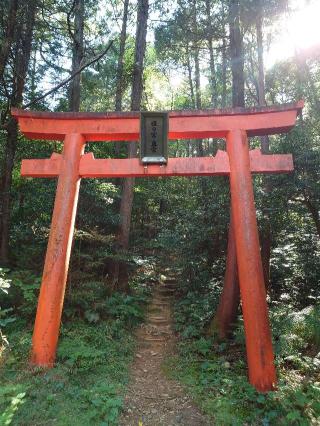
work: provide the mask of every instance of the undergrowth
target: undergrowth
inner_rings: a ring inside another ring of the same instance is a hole
[[[211,417],[214,424],[223,426],[232,425],[320,425],[320,305],[316,303],[300,311],[294,308],[290,300],[274,302],[270,309],[278,378],[278,390],[263,395],[259,393],[247,382],[247,372],[243,324],[240,319],[232,340],[225,342],[218,342],[215,337],[207,338],[203,333],[205,323],[208,316],[208,303],[202,303],[204,299],[209,300],[214,290],[209,288],[206,292],[195,290],[188,291],[177,301],[175,309],[175,327],[180,336],[177,355],[166,360],[164,368],[168,376],[182,382],[203,411]]]
[[[1,360],[0,425],[59,425],[63,426],[86,425],[112,426],[117,424],[122,405],[122,400],[128,380],[128,367],[133,357],[135,343],[132,330],[144,317],[144,308],[148,295],[147,289],[142,287],[139,291],[133,290],[130,295],[115,293],[109,297],[103,296],[104,283],[84,283],[67,296],[58,347],[56,367],[46,371],[32,368],[28,365],[28,360],[31,343],[31,333],[37,296],[32,284],[25,280],[25,288],[21,288],[17,274],[13,274],[9,282],[7,273],[7,284],[12,286],[12,293],[6,296],[8,305],[13,294],[25,301],[10,311],[12,323],[2,322],[1,327],[5,331],[7,345],[2,345],[3,349]]]

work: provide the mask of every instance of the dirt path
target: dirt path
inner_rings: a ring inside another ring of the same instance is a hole
[[[175,341],[171,326],[172,322],[171,315],[171,303],[176,284],[175,278],[168,273],[167,277],[155,287],[152,301],[149,307],[146,321],[137,332],[138,340],[138,350],[131,372],[131,378],[124,404],[124,411],[120,421],[120,426],[213,426],[210,422],[201,414],[179,384],[166,378],[161,368],[162,361],[174,348]]]

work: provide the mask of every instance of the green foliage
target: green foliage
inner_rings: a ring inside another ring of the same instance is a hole
[[[300,311],[293,311],[287,299],[276,305],[271,311],[271,316],[274,333],[275,347],[278,358],[278,363],[287,366],[299,369],[305,374],[310,373],[315,373],[319,370],[320,364],[320,341],[319,337],[320,323],[320,318],[319,313],[320,305],[309,306]]]
[[[55,423],[63,425],[73,425],[75,417],[79,425],[84,426],[90,424],[103,424],[111,426],[116,425],[122,404],[122,398],[128,378],[128,366],[132,359],[134,350],[134,339],[130,332],[116,321],[111,319],[107,321],[101,320],[98,325],[79,320],[71,322],[67,325],[63,324],[58,350],[56,367],[45,372],[27,367],[26,363],[30,347],[30,336],[26,341],[24,329],[12,331],[9,337],[12,344],[5,354],[1,369],[1,378],[0,409],[5,419],[12,418],[15,425],[33,425],[41,421],[47,424]],[[16,404],[16,398],[20,398],[23,404]]]
[[[7,277],[10,281],[11,288],[7,295],[0,295],[1,305],[7,307],[11,310],[22,319],[28,320],[34,317],[35,313],[40,283],[40,277],[34,275],[31,271],[23,270],[17,270],[15,271],[7,272]]]
[[[103,320],[112,318],[121,327],[131,328],[137,325],[144,317],[144,306],[147,300],[147,295],[143,286],[129,295],[115,292],[108,296],[108,288],[105,283],[96,281],[80,282],[76,288],[68,291],[66,299],[66,303],[63,316],[68,320],[80,318],[83,318],[90,323],[96,324]]]
[[[32,425],[41,421],[47,424],[73,425],[75,417],[80,426],[95,424],[112,426],[117,424],[129,372],[128,367],[133,357],[134,347],[133,329],[144,317],[144,306],[148,299],[148,292],[145,282],[139,288],[137,275],[130,295],[114,293],[110,297],[105,282],[93,281],[70,282],[66,296],[66,307],[62,324],[55,367],[45,372],[38,369],[30,369],[27,364],[31,343],[31,331],[27,326],[32,324],[36,304],[39,279],[30,272],[24,271],[4,271],[1,278],[7,283],[10,277],[11,287],[5,286],[9,293],[4,293],[1,299],[8,307],[1,311],[0,323],[7,326],[7,339],[1,350],[1,389],[0,400],[1,424]],[[19,319],[12,324],[13,313]],[[143,272],[139,272],[141,279],[145,279]]]
[[[73,332],[70,332],[72,339],[68,338],[63,339],[59,345],[58,355],[58,359],[63,362],[65,366],[71,370],[84,371],[89,370],[95,366],[104,362],[105,360],[105,352],[92,347],[93,346],[83,341],[83,336],[80,337]]]
[[[0,425],[10,425],[16,412],[19,408],[19,406],[25,402],[24,400],[26,393],[22,392],[17,393],[20,386],[15,386],[10,385],[6,386],[2,386],[0,390],[0,406],[8,404],[6,408],[2,412],[0,415]]]
[[[266,394],[260,394],[247,382],[246,371],[244,331],[242,321],[238,326],[233,341],[219,343],[201,336],[201,318],[197,302],[200,294],[188,292],[177,304],[176,313],[180,334],[183,339],[179,345],[178,356],[172,358],[163,366],[170,377],[180,380],[194,397],[203,410],[212,417],[216,425],[240,425],[245,424],[283,425],[292,424],[303,425],[316,424],[320,414],[320,384],[318,377],[320,362],[319,330],[320,326],[319,305],[315,305],[296,311],[290,299],[283,297],[283,302],[273,303],[271,310],[271,318],[276,354],[276,362],[279,374],[279,383],[277,391]],[[193,323],[198,325],[198,329],[189,325]]]
[[[110,426],[118,424],[117,420],[122,406],[122,398],[119,398],[117,390],[115,386],[110,385],[106,383],[101,383],[96,385],[88,391],[83,394],[87,400],[87,408],[90,413],[90,418],[91,422],[100,422],[99,425]]]
[[[175,329],[180,332],[183,338],[200,337],[203,333],[204,326],[206,325],[212,316],[217,301],[217,297],[219,293],[219,289],[215,286],[209,291],[205,293],[197,291],[190,291],[176,304],[175,311]]]
[[[194,397],[202,409],[213,418],[214,424],[221,425],[231,425],[254,424],[277,425],[297,424],[302,425],[315,424],[320,414],[320,406],[319,402],[320,392],[320,384],[309,379],[302,381],[299,374],[290,374],[285,370],[281,370],[278,390],[264,395],[256,392],[248,383],[242,358],[244,353],[239,360],[234,359],[232,362],[226,361],[229,351],[234,349],[227,347],[228,352],[218,353],[209,353],[207,348],[204,352],[200,349],[207,346],[202,342],[189,347],[183,346],[178,358],[171,358],[166,365],[165,369],[170,377],[180,380]],[[204,355],[208,359],[202,361]]]
[[[5,309],[0,305],[0,309],[0,357],[5,347],[9,345],[7,338],[3,332],[3,328],[12,322],[14,322],[16,318],[12,316],[13,308],[9,308]],[[6,295],[7,295],[11,284],[11,280],[7,276],[8,269],[0,268],[0,291]],[[3,297],[0,293],[0,298]]]
[[[119,321],[123,323],[129,324],[131,326],[137,325],[143,318],[144,312],[141,306],[141,302],[145,302],[146,299],[143,297],[135,297],[130,295],[126,295],[119,293],[114,293],[111,297],[106,300],[106,309],[108,313]]]
[[[7,278],[6,274],[8,271],[8,269],[0,268],[0,291],[4,292],[4,293],[8,294],[8,289],[10,288],[10,284],[11,280]]]

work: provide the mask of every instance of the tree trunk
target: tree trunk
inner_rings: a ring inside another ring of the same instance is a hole
[[[190,92],[191,97],[192,107],[195,108],[196,102],[195,100],[194,87],[192,73],[192,68],[190,58],[190,52],[188,44],[187,46],[187,53],[186,51],[187,57],[187,63],[188,77]]]
[[[3,78],[4,72],[7,62],[11,46],[14,38],[14,34],[18,7],[18,0],[11,0],[9,6],[7,22],[7,26],[4,38],[1,42],[0,57],[0,82]]]
[[[80,68],[84,55],[84,0],[74,0],[74,32],[70,29],[73,40],[72,59],[72,67],[71,74]],[[77,112],[80,110],[80,89],[81,73],[78,73],[72,80],[70,84],[69,106],[69,110]]]
[[[229,15],[230,49],[231,64],[232,78],[232,99],[233,107],[245,107],[244,86],[244,63],[243,40],[240,27],[240,19],[239,0],[230,0],[229,5]]]
[[[224,287],[219,302],[217,312],[209,328],[211,332],[216,328],[221,339],[225,338],[230,334],[237,315],[237,311],[240,301],[240,294],[238,277],[236,265],[237,262],[235,248],[232,221],[232,214],[230,210],[230,224],[228,240],[228,249],[226,271],[224,281]],[[237,0],[230,0],[229,5],[230,46],[232,77],[232,97],[233,107],[245,107],[244,90],[244,65],[242,35],[240,28],[240,17],[239,4]]]
[[[262,5],[260,5],[256,20],[257,49],[258,67],[258,96],[259,106],[266,106],[265,93],[265,84],[264,61],[263,34],[263,12]],[[272,237],[269,212],[263,206],[264,226],[261,237],[261,253],[265,284],[266,288],[269,289],[270,277],[270,262],[272,241]],[[269,154],[270,150],[269,137],[266,135],[260,137],[261,147],[262,154]],[[263,183],[264,191],[267,197],[271,194],[271,189],[268,177],[263,177]]]
[[[124,58],[126,41],[127,29],[128,12],[129,0],[124,0],[124,6],[123,13],[122,26],[120,36],[119,54],[117,68],[116,84],[115,103],[115,111],[122,111],[123,82],[123,76]]]
[[[223,28],[222,47],[222,53],[221,51],[222,59],[222,86],[221,107],[225,108],[227,103],[226,98],[227,100],[227,57],[226,26],[225,6],[225,2],[223,0],[222,3],[222,24]]]
[[[133,73],[131,104],[131,111],[139,111],[141,106],[141,101],[143,89],[143,65],[146,46],[147,27],[149,6],[149,0],[139,0],[138,4],[137,21],[135,48],[135,53]],[[131,217],[134,193],[134,188],[135,178],[126,178],[123,185],[121,202],[120,207],[120,226],[117,241],[119,249],[124,253],[127,253],[129,246],[129,242]],[[119,270],[117,289],[125,291],[128,291],[128,275],[123,269],[127,270],[127,264],[123,264],[121,274]],[[135,142],[129,142],[128,158],[136,157],[137,153],[137,146]]]
[[[308,209],[313,219],[319,238],[320,236],[320,222],[319,211],[317,207],[313,204],[312,203],[309,199],[305,198],[302,201],[302,202]]]
[[[225,109],[227,102],[226,103],[227,96],[227,56],[226,37],[223,37],[222,48],[222,88],[221,107]]]
[[[216,81],[215,72],[216,74],[215,67],[215,62],[213,46],[213,41],[211,37],[208,41],[209,52],[210,58],[210,73],[211,93],[211,107],[214,108],[216,107]]]
[[[122,26],[120,36],[119,54],[117,68],[116,84],[115,103],[115,111],[122,111],[123,86],[123,78],[124,58],[126,41],[127,29],[128,14],[129,0],[124,0],[124,6],[123,13]],[[121,147],[124,144],[121,142],[115,142],[115,156],[119,158]]]
[[[209,53],[210,61],[209,59],[210,69],[210,74],[211,94],[211,107],[214,108],[216,107],[216,79],[215,62],[213,45],[212,22],[210,2],[210,0],[205,0],[206,13],[207,23],[208,43]]]
[[[2,192],[1,196],[2,200],[1,223],[1,234],[0,257],[0,265],[5,266],[9,264],[9,243],[10,221],[11,188],[12,184],[12,174],[14,165],[14,161],[17,143],[18,132],[18,128],[16,120],[10,117],[7,129],[7,136],[5,152],[4,169],[4,173],[2,177]]]
[[[202,105],[201,98],[201,94],[200,75],[200,71],[199,54],[199,50],[198,46],[195,46],[194,50],[195,72],[195,96],[196,106],[197,110],[201,110]],[[201,157],[203,157],[204,153],[203,148],[202,139],[198,139],[196,140],[197,152],[198,150],[197,155]]]
[[[37,6],[37,0],[31,0],[22,4],[20,12],[21,21],[15,28],[15,34],[14,41],[16,45],[13,67],[13,86],[9,101],[12,107],[20,106],[22,102],[25,83],[31,52],[35,17]],[[8,265],[9,261],[9,243],[10,221],[10,207],[11,197],[12,175],[17,144],[18,129],[17,122],[11,117],[9,117],[7,128],[7,135],[6,146],[4,156],[4,165],[2,179],[2,185],[0,197],[0,265]]]

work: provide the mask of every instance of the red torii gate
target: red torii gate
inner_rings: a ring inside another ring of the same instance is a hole
[[[249,151],[248,136],[266,135],[288,132],[295,124],[297,114],[303,109],[303,101],[293,104],[249,109],[239,108],[229,110],[169,111],[169,139],[211,138],[226,138],[226,151],[219,151],[215,157],[169,158],[167,165],[142,165],[138,159],[95,159],[92,153],[84,154],[85,143],[92,141],[138,141],[140,117],[139,112],[77,113],[63,113],[37,112],[12,109],[12,115],[18,119],[22,133],[32,139],[60,140],[64,142],[62,154],[53,153],[50,159],[22,160],[21,175],[25,177],[59,177],[50,233],[33,335],[31,361],[35,366],[52,367],[55,359],[75,221],[80,181],[84,177],[112,178],[119,177],[194,176],[230,175],[231,209],[246,339],[246,345],[250,383],[259,391],[268,391],[274,389],[276,382],[273,352],[260,250],[251,173],[285,173],[293,170],[292,155],[262,155],[259,149]]]

